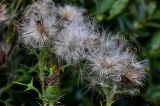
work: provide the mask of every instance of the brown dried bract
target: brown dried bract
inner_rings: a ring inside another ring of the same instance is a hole
[[[38,20],[37,22],[36,20],[37,29],[39,33],[40,33],[42,37],[44,36],[48,37],[49,35],[48,29],[46,27],[43,22],[43,20]]]

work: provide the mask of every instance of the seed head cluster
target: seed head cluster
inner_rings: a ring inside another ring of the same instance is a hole
[[[99,25],[92,19],[83,15],[86,11],[85,9],[78,7],[69,5],[61,6],[57,6],[50,0],[41,0],[32,4],[25,10],[24,15],[24,21],[21,25],[21,34],[20,39],[24,44],[34,48],[42,49],[45,47],[51,47],[53,53],[57,56],[62,58],[69,64],[78,64],[81,60],[85,60],[84,64],[87,68],[80,71],[82,72],[81,77],[86,84],[90,88],[103,88],[115,84],[120,89],[128,88],[127,89],[130,93],[133,87],[132,91],[136,89],[140,86],[143,86],[143,82],[145,78],[146,73],[144,69],[145,67],[144,62],[137,61],[137,58],[135,53],[128,50],[129,45],[127,41],[121,34],[117,33],[113,33],[103,30],[100,31]]]

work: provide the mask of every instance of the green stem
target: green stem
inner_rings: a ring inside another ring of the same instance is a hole
[[[116,84],[115,86],[114,84],[113,88],[105,88],[104,91],[106,98],[106,106],[111,106],[114,102],[114,98],[117,88]]]
[[[47,104],[46,99],[45,97],[46,95],[45,88],[45,73],[46,67],[45,66],[45,62],[44,62],[47,56],[46,52],[43,51],[42,50],[38,56],[38,61],[39,59],[38,64],[40,74],[39,75],[41,83],[42,89],[42,94],[43,106],[47,106],[48,102]]]
[[[107,96],[106,94],[106,106],[111,106],[113,102],[112,98],[111,97],[109,93]]]
[[[42,67],[43,66],[39,66],[40,75],[40,79],[42,88],[42,93],[43,97],[42,95],[43,105],[46,106],[48,106],[44,104],[46,104],[45,97],[45,80],[44,71]],[[42,65],[41,63],[40,65]]]

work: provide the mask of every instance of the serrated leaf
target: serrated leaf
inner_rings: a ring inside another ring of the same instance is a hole
[[[126,6],[129,1],[130,0],[118,0],[116,1],[115,1],[112,7],[109,12],[110,14],[110,16],[108,17],[112,18],[122,12],[123,10]]]

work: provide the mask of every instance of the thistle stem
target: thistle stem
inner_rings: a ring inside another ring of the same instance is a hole
[[[114,97],[116,92],[117,86],[115,85],[111,88],[105,88],[104,91],[106,99],[106,106],[111,106],[114,102]]]
[[[46,71],[45,63],[44,62],[47,56],[46,52],[43,51],[42,50],[38,56],[38,62],[39,70],[40,74],[39,75],[41,83],[42,89],[42,94],[43,106],[47,106],[48,102],[47,104],[46,99],[45,97],[46,95],[45,88],[45,69]]]

